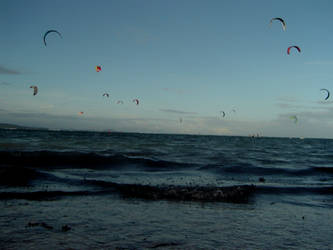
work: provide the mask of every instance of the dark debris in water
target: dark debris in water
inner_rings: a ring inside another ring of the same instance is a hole
[[[48,230],[53,230],[53,226],[46,224],[48,223],[42,222],[30,222],[25,226],[28,227],[37,227],[39,226],[44,228]],[[61,229],[62,232],[66,232],[72,229],[71,228],[71,227],[67,225],[63,225]]]
[[[53,227],[49,225],[44,222],[29,222],[27,225],[27,227],[33,227],[40,226],[46,229],[51,230],[53,229]]]
[[[67,225],[63,225],[65,226],[62,226],[62,232],[66,232],[72,229],[71,228],[71,227]]]
[[[255,187],[254,185],[233,186],[229,187],[203,187],[199,186],[195,187],[173,186],[160,187],[145,185],[127,184],[123,184],[118,187],[120,193],[126,197],[141,198],[152,200],[157,200],[164,199],[168,200],[185,201],[218,201],[229,202],[242,203],[247,202],[251,194],[253,194]]]
[[[257,180],[259,180],[259,182],[265,182],[266,181],[265,178],[261,177]]]
[[[154,249],[162,247],[173,247],[181,245],[179,243],[171,242],[165,242],[163,243],[159,243],[153,244],[153,245],[148,248],[150,248]]]
[[[157,186],[137,184],[122,184],[111,182],[92,180],[84,180],[82,184],[96,186],[99,188],[94,191],[74,191],[70,192],[66,191],[46,191],[24,192],[0,192],[0,200],[9,199],[43,200],[54,200],[66,196],[76,196],[97,195],[101,195],[113,193],[118,193],[126,198],[139,198],[151,200],[163,200],[186,201],[197,201],[228,202],[242,203],[247,202],[249,197],[255,192],[255,185],[241,185],[225,187],[207,186],[179,186],[175,185],[161,186]],[[2,176],[2,180],[4,183],[6,177],[10,179],[9,183],[12,183],[16,172],[13,167],[12,169],[6,169]],[[39,172],[33,170],[22,168],[27,171],[22,178],[27,178],[27,181],[37,178]],[[27,182],[20,180],[20,184]]]

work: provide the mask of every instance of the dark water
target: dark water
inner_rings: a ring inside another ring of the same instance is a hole
[[[44,249],[50,246],[54,249],[128,248],[141,249],[157,248],[178,249],[266,249],[270,248],[301,249],[333,249],[333,140],[318,139],[229,137],[217,136],[132,134],[83,132],[0,130],[0,201],[1,207],[0,222],[2,247],[11,249],[34,248]]]

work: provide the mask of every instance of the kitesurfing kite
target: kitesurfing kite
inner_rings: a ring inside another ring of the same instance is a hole
[[[104,93],[103,96],[104,97],[105,96],[109,98],[109,94],[108,93]]]
[[[290,46],[289,48],[288,46],[287,53],[289,56],[291,48],[295,48],[299,51],[297,52],[301,52],[301,49],[297,46]]]
[[[321,89],[321,91],[326,91],[327,93],[327,95],[325,99],[326,101],[330,96],[330,92],[326,89]]]
[[[133,103],[134,102],[137,104],[135,105],[139,105],[139,100],[137,99],[133,99]]]
[[[82,112],[77,113],[80,115],[83,115],[85,113],[81,111]]]
[[[38,92],[38,87],[34,85],[33,85],[29,87],[34,89],[33,93],[34,97]]]
[[[276,17],[277,18],[272,18],[270,21],[270,27],[275,19],[276,20],[277,20],[281,22],[283,30],[285,31],[286,30],[286,26],[285,22],[282,18]]]
[[[101,66],[96,66],[95,68],[96,72],[100,72],[101,70]]]
[[[45,47],[46,45],[47,47],[46,41],[46,37],[49,35],[47,34],[53,33],[57,33],[60,37],[61,39],[62,37],[61,33],[56,30],[48,30],[44,35],[43,39]]]
[[[121,100],[118,100],[117,103],[118,104],[122,104],[125,103]]]
[[[225,117],[225,112],[224,111],[220,111],[220,114],[223,116],[221,117]]]
[[[296,115],[293,115],[288,118],[293,119],[295,124],[298,122],[298,119]]]

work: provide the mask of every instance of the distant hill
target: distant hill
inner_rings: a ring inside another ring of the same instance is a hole
[[[48,130],[47,128],[31,127],[18,125],[14,124],[0,123],[0,129],[14,129],[31,130]]]

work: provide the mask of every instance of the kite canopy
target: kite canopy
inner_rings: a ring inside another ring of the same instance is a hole
[[[29,87],[34,89],[33,93],[34,97],[38,92],[38,87],[34,85],[33,85]]]
[[[301,49],[297,46],[290,46],[289,48],[288,46],[287,53],[289,56],[291,48],[295,48],[299,51],[297,52],[301,52]]]
[[[83,115],[85,113],[81,111],[82,112],[78,112],[79,115]]]
[[[139,100],[137,99],[133,99],[133,103],[134,102],[137,104],[135,105],[139,105]]]
[[[101,66],[96,66],[95,68],[96,72],[100,72],[101,70]]]
[[[103,96],[104,97],[105,96],[109,98],[109,94],[108,93],[104,93]]]
[[[46,37],[49,35],[47,34],[53,33],[57,33],[60,37],[61,39],[62,37],[61,33],[56,30],[48,30],[44,35],[43,39],[45,47],[46,45],[47,47],[46,41]]]
[[[221,117],[225,117],[225,112],[224,111],[220,111],[220,114],[223,116]]]
[[[277,18],[272,18],[270,21],[270,25],[272,25],[273,21],[276,20],[280,21],[282,25],[283,30],[285,31],[286,30],[286,26],[285,22],[282,18],[276,17]]]
[[[327,93],[327,95],[325,99],[326,100],[330,97],[330,93],[329,90],[322,88],[324,89],[319,89],[322,91],[328,92]]]
[[[296,115],[291,116],[289,118],[293,120],[294,120],[295,125],[298,121],[298,119]]]

